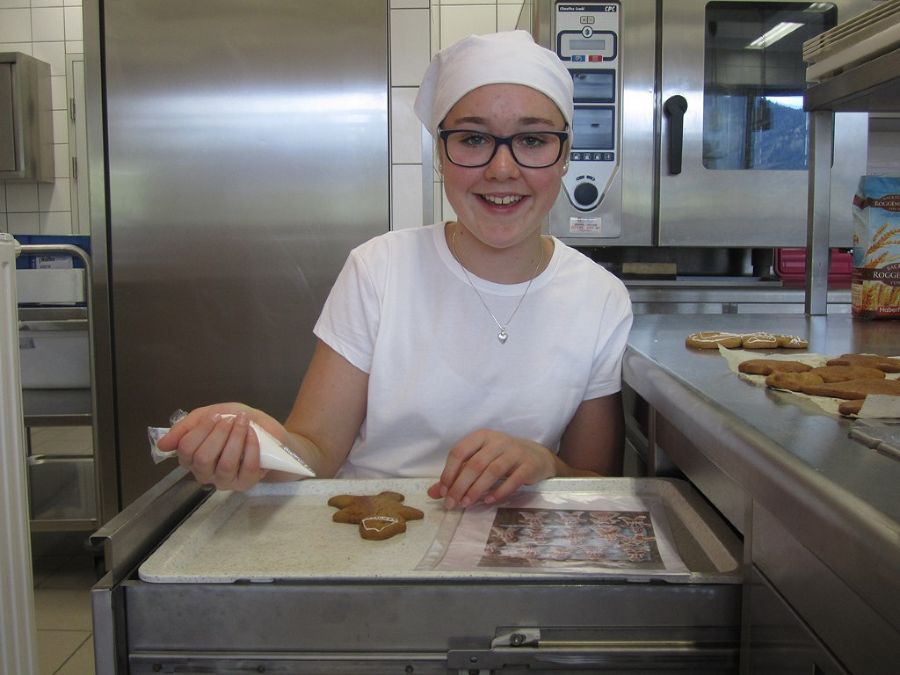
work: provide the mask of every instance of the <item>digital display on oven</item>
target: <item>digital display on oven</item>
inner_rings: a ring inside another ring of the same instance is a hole
[[[614,142],[615,122],[614,107],[582,107],[576,106],[573,122],[574,139],[573,144],[573,150],[613,150],[615,146]]]
[[[571,51],[594,51],[603,52],[607,50],[607,41],[601,38],[599,39],[574,39],[568,41],[568,46]]]
[[[570,71],[574,84],[574,101],[585,103],[613,103],[615,99],[615,70],[592,70],[581,69]]]
[[[582,63],[589,62],[602,62],[615,60],[618,54],[617,35],[615,31],[596,29],[590,26],[584,26],[579,30],[564,30],[559,33],[557,39],[557,52],[562,60]]]

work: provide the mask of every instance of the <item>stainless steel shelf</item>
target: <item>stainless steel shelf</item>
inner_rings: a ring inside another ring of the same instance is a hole
[[[31,508],[30,528],[34,532],[92,531],[98,528],[95,481],[95,462],[93,456],[69,455],[35,455],[28,458],[29,489]],[[51,427],[93,426],[91,389],[24,389],[23,394],[24,423],[26,427]]]
[[[804,109],[809,112],[820,111],[845,112],[892,112],[900,110],[900,49],[896,49],[819,83],[810,86],[804,93]]]
[[[810,112],[810,147],[808,204],[806,314],[816,315],[827,314],[827,289],[829,213],[831,171],[834,161],[833,144],[834,112],[887,112],[900,110],[900,49],[894,49],[810,87],[804,92],[804,110]]]
[[[91,389],[23,389],[23,404],[25,424],[27,427],[48,426],[92,426]]]
[[[86,306],[19,306],[18,311],[18,318],[20,322],[63,321],[88,321],[88,310]]]
[[[94,483],[94,460],[92,456],[36,455],[28,458],[29,478],[29,495],[31,506],[31,531],[92,531],[98,529]]]
[[[95,531],[100,523],[100,467],[93,454],[32,454],[28,458],[30,525],[32,531]],[[97,447],[94,414],[94,347],[92,306],[90,302],[84,305],[19,305],[18,310],[19,330],[30,327],[37,330],[87,330],[90,386],[79,388],[23,388],[22,395],[24,425],[29,431],[34,427],[92,427],[93,448]],[[90,256],[78,246],[63,244],[30,244],[21,246],[22,253],[63,253],[81,260],[85,269],[85,298],[93,287]]]

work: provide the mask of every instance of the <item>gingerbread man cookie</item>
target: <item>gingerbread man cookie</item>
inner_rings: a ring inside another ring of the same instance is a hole
[[[833,397],[848,400],[861,400],[870,394],[889,395],[900,396],[900,381],[888,379],[861,379],[855,380],[804,386],[802,391],[808,395]]]
[[[798,336],[790,335],[775,335],[779,347],[789,349],[806,349],[808,346],[808,340]]]
[[[341,509],[333,515],[333,522],[358,524],[360,536],[365,539],[374,540],[383,540],[406,531],[406,521],[422,519],[425,514],[420,510],[403,504],[404,495],[395,492],[385,491],[375,495],[337,495],[328,500],[328,505]]]
[[[686,346],[698,349],[718,349],[719,344],[725,348],[730,349],[740,347],[742,340],[740,335],[732,333],[717,331],[702,331],[688,335],[685,341]]]
[[[824,384],[824,380],[820,376],[806,372],[784,372],[774,371],[766,377],[765,383],[768,387],[787,390],[797,392],[802,392],[803,387],[810,385],[819,385]]]
[[[876,368],[884,372],[891,373],[896,373],[900,372],[900,359],[870,354],[845,354],[841,356],[827,361],[827,365],[833,365],[856,366],[872,368]]]
[[[865,399],[857,399],[853,400],[845,400],[840,402],[838,406],[838,410],[841,415],[848,416],[857,415],[860,413],[862,406],[865,402]]]
[[[741,337],[742,340],[741,345],[744,349],[773,349],[779,346],[777,337],[773,334],[764,332],[754,332],[756,333],[744,334]]]
[[[839,382],[852,380],[875,379],[885,379],[885,373],[879,369],[875,368],[860,366],[838,365],[829,365],[813,368],[810,372],[821,377],[825,383]]]
[[[811,370],[811,366],[797,361],[769,359],[749,359],[738,364],[738,371],[746,374],[763,375],[769,375],[775,372],[794,373],[799,373]]]

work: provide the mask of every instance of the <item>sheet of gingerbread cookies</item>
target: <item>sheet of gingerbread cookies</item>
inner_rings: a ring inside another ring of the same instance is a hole
[[[786,353],[764,353],[736,349],[720,348],[719,353],[726,361],[730,370],[740,378],[755,386],[766,387],[800,404],[808,404],[826,413],[837,416],[882,419],[900,419],[900,357],[875,357],[871,355],[825,355],[807,352]]]

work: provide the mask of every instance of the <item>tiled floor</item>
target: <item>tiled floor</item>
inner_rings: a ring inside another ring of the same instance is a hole
[[[36,623],[38,634],[39,675],[90,675],[95,672],[92,639],[92,623],[89,588],[96,582],[93,557],[84,545],[88,533],[33,533],[32,538],[32,550]]]
[[[33,532],[32,537],[32,550],[34,593],[40,675],[92,675],[95,671],[92,639],[92,620],[89,590],[96,580],[94,558],[86,546],[90,532]],[[31,455],[90,455],[92,451],[91,427],[45,427],[31,429]]]

